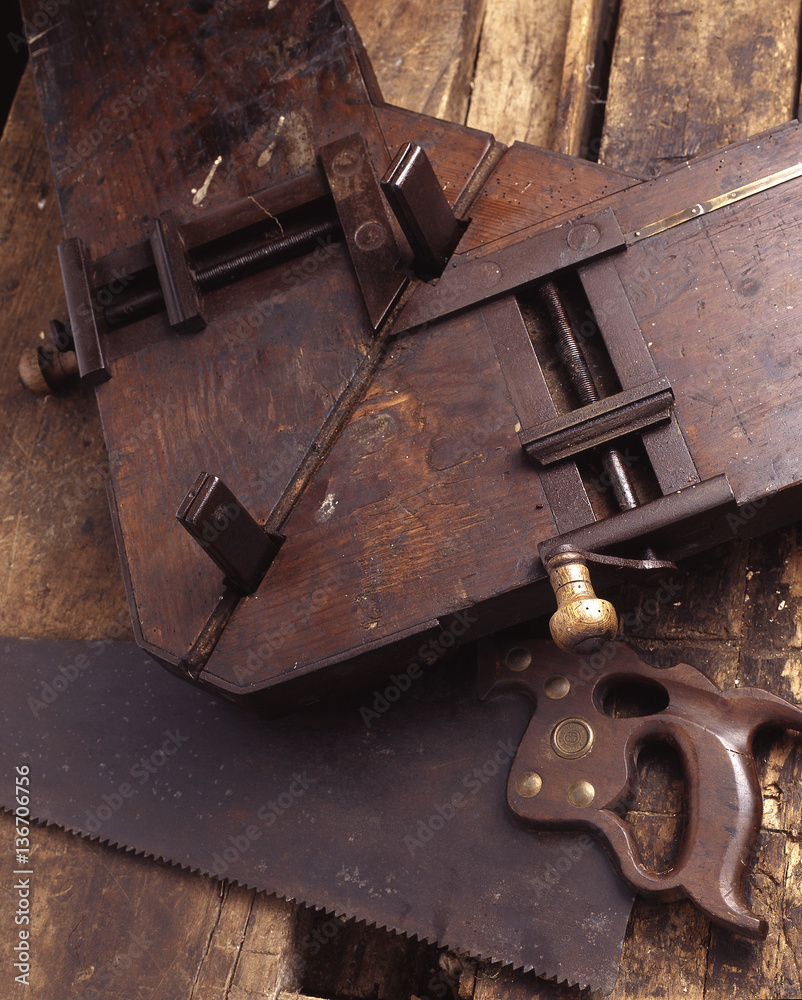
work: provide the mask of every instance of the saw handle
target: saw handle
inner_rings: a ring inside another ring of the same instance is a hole
[[[482,657],[479,693],[486,697],[502,690],[524,691],[536,704],[536,710],[522,740],[508,778],[508,803],[519,816],[538,827],[585,827],[603,838],[627,881],[643,894],[670,900],[688,896],[714,921],[750,938],[765,938],[768,924],[749,909],[744,892],[744,879],[762,820],[762,799],[752,752],[753,735],[762,728],[777,725],[802,732],[802,711],[779,697],[757,689],[719,690],[696,669],[684,663],[668,669],[652,668],[619,642],[606,663],[584,676],[582,661],[558,651],[549,643],[525,642],[513,649]],[[687,820],[677,858],[668,872],[649,872],[644,865],[631,826],[622,816],[632,801],[639,749],[650,742],[667,742],[677,748],[686,778]],[[609,693],[637,685],[648,686],[657,697],[657,709],[637,717],[614,718],[605,710]]]
[[[750,938],[763,939],[768,931],[766,922],[751,912],[745,898],[744,877],[759,832],[762,816],[762,798],[751,749],[733,750],[722,735],[692,723],[668,718],[648,721],[627,743],[626,752],[629,775],[623,798],[614,808],[597,808],[589,820],[611,849],[625,878],[638,892],[664,899],[691,898],[712,920]],[[631,825],[620,816],[636,777],[637,753],[642,746],[654,741],[672,744],[679,753],[686,781],[687,819],[679,852],[670,870],[652,873],[644,866]]]

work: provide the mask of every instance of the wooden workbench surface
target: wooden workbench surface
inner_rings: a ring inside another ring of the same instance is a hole
[[[607,165],[644,178],[695,155],[786,121],[796,114],[799,86],[800,12],[798,0],[709,0],[695,4],[663,0],[600,0],[350,0],[351,9],[388,101],[493,132],[505,144],[517,138],[577,155],[596,156]],[[12,822],[2,814],[0,882],[0,997],[238,1000],[298,992],[317,997],[401,1000],[451,995],[486,1000],[580,996],[578,991],[441,953],[439,949],[328,918],[277,900],[80,840],[56,829],[34,830],[33,970],[30,989],[13,983],[10,853]],[[29,70],[0,144],[0,298],[3,308],[0,404],[6,444],[0,453],[0,634],[129,638],[130,626],[105,495],[105,450],[92,395],[37,399],[24,391],[14,375],[19,354],[51,317],[66,315],[55,250],[61,231],[47,154]],[[765,801],[763,829],[749,882],[756,907],[771,923],[766,943],[743,943],[716,929],[689,904],[636,903],[614,999],[789,998],[802,996],[802,744],[787,735],[760,742],[760,769]],[[802,702],[802,549],[795,526],[751,543],[732,542],[684,564],[670,603],[628,587],[619,594],[620,610],[640,614],[635,642],[665,663],[682,658],[695,663],[720,685],[755,684]],[[672,762],[654,754],[645,769],[653,791],[639,803],[639,829],[651,832],[655,855],[665,851],[677,828],[680,805]]]

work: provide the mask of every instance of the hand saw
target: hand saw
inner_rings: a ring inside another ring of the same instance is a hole
[[[385,690],[280,720],[266,720],[178,683],[131,643],[5,639],[2,649],[5,677],[0,723],[0,806],[13,813],[24,845],[30,818],[184,867],[319,907],[551,978],[612,992],[634,890],[669,900],[690,896],[714,921],[747,937],[764,938],[768,923],[751,911],[745,895],[745,874],[763,814],[751,743],[759,728],[781,725],[802,731],[802,711],[765,692],[744,688],[723,694],[688,664],[653,670],[621,643],[609,645],[593,669],[549,643],[519,634],[484,643],[478,691],[463,656],[432,670],[394,674]],[[638,748],[659,739],[678,746],[688,778],[689,813],[680,853],[669,872],[648,872],[625,812],[635,784]],[[618,691],[648,688],[652,705],[635,717],[620,717],[608,707]],[[620,880],[603,844],[628,882]]]
[[[238,516],[239,512],[242,508],[241,507],[237,505],[232,505],[234,506],[229,506],[229,511],[231,511],[234,513],[229,515],[230,516],[232,520],[236,520]],[[329,506],[333,505],[334,501],[333,500],[329,502]],[[213,523],[212,528],[213,530],[217,530],[217,529]],[[233,501],[229,501],[229,503],[233,503]],[[202,540],[207,541],[207,538]],[[111,282],[109,282],[109,287],[111,284]],[[167,238],[169,239],[169,233]],[[203,487],[199,487],[200,490]],[[229,569],[227,572],[231,572]],[[324,498],[324,502],[325,504],[325,500]]]
[[[282,720],[265,720],[177,682],[131,643],[88,643],[53,640],[4,640],[0,805],[13,812],[16,768],[27,768],[31,816],[87,836],[206,873],[488,958],[610,993],[613,987],[633,896],[598,845],[585,833],[532,833],[506,809],[507,774],[531,715],[527,700],[510,694],[480,704],[473,673],[462,659],[422,675],[395,678],[403,697],[387,702],[388,710],[366,728],[365,711],[375,711],[376,692]],[[552,646],[548,655],[565,660]]]

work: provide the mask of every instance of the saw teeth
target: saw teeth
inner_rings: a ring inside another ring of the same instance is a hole
[[[559,974],[550,973],[546,970],[538,972],[535,966],[522,964],[514,959],[505,958],[496,954],[464,949],[447,940],[441,940],[428,934],[424,935],[389,924],[380,925],[376,922],[369,922],[364,918],[319,903],[312,903],[296,896],[289,896],[279,891],[264,888],[234,879],[221,879],[213,873],[202,868],[167,859],[152,852],[85,832],[72,826],[65,826],[54,821],[33,816],[29,820],[43,828],[56,827],[84,840],[160,863],[221,882],[239,886],[246,890],[262,893],[315,911],[333,915],[337,918],[364,923],[367,928],[393,933],[411,940],[440,947],[463,954],[474,960],[510,967],[514,971],[533,972],[541,978],[560,984],[565,984],[585,989],[587,984],[567,977],[560,980]],[[0,811],[13,815],[12,811],[0,805]]]

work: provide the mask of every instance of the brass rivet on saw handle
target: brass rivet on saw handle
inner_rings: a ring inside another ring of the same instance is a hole
[[[541,777],[537,772],[531,771],[524,771],[517,777],[515,785],[517,793],[523,797],[528,798],[536,796],[542,790],[542,781]]]
[[[577,780],[570,785],[567,791],[567,796],[570,803],[576,807],[584,808],[590,805],[595,797],[595,790],[593,785],[587,780]]]

